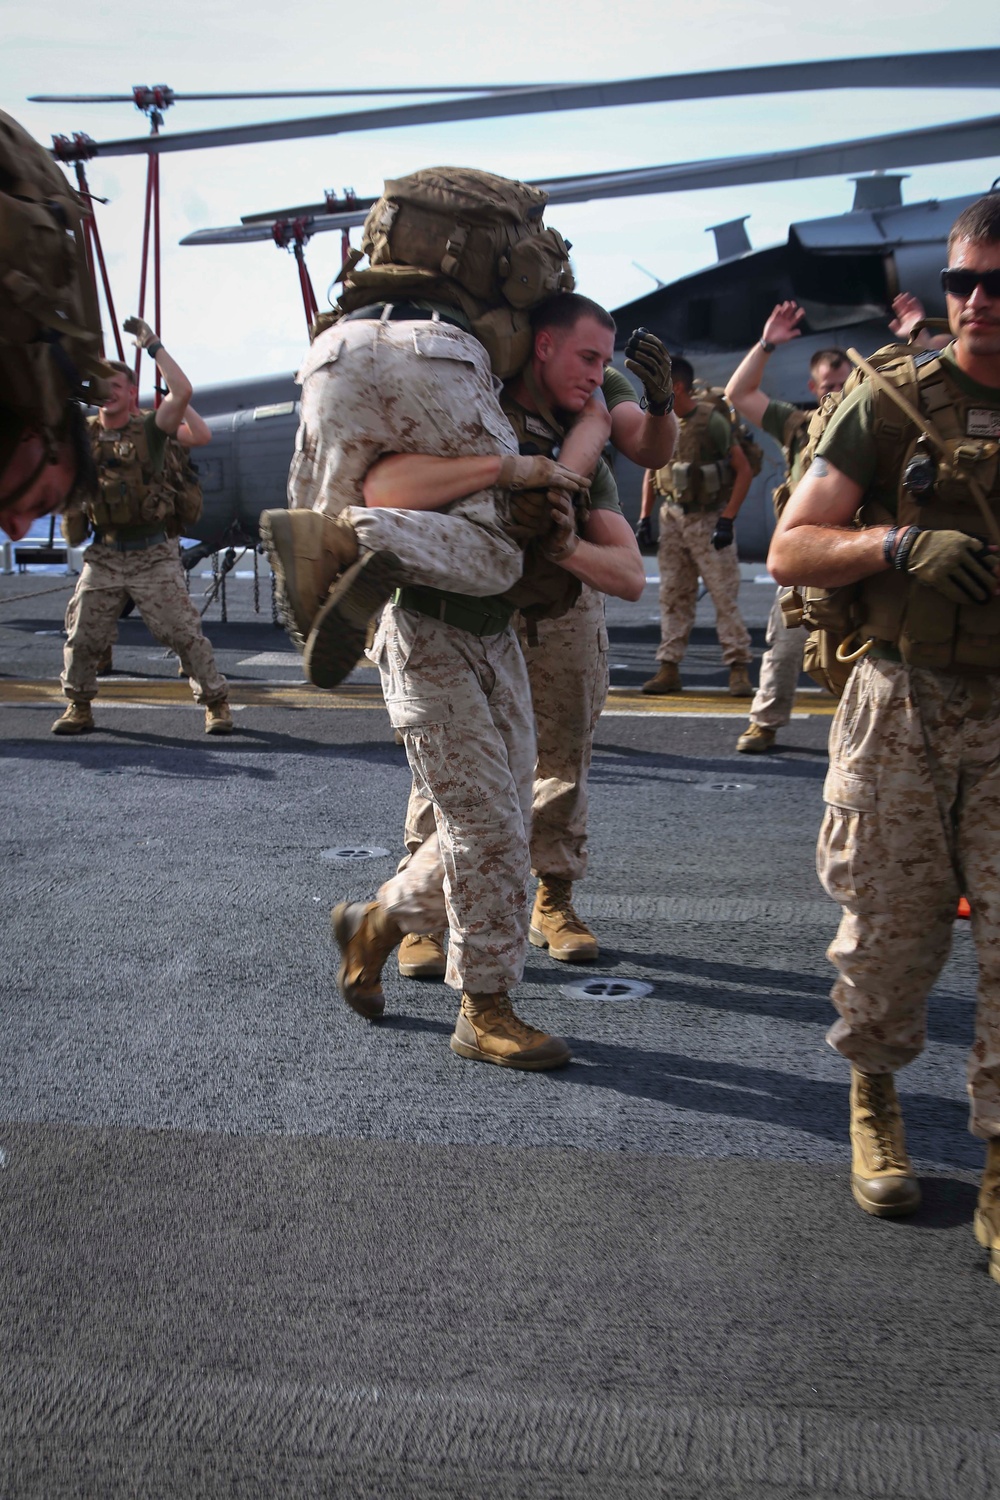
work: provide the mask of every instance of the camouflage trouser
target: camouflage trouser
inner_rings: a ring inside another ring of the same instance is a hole
[[[556,619],[538,621],[531,635],[538,635],[534,645],[523,625],[520,632],[530,681],[537,739],[537,759],[532,800],[531,859],[533,873],[557,876],[576,882],[585,876],[587,864],[588,781],[594,731],[605,703],[609,686],[608,645],[603,595],[584,584],[580,598],[566,614]]]
[[[404,932],[450,931],[446,984],[458,989],[489,993],[519,982],[527,944],[528,821],[535,746],[527,676],[519,644],[511,627],[496,635],[481,637],[393,605],[385,610],[369,657],[378,664],[390,720],[404,737],[416,793],[432,803],[436,829],[377,896]]]
[[[299,375],[302,385],[300,423],[288,481],[289,504],[294,508],[315,508],[333,516],[347,512],[364,549],[389,548],[402,559],[410,583],[480,596],[503,593],[522,576],[522,550],[503,533],[506,494],[493,488],[453,502],[446,513],[363,508],[362,484],[367,471],[380,458],[393,452],[447,456],[517,453],[517,440],[501,408],[485,348],[471,335],[447,323],[359,320],[336,324],[315,339]]]
[[[519,628],[531,689],[537,744],[531,815],[530,848],[532,874],[556,875],[574,882],[583,879],[587,866],[588,779],[594,731],[607,698],[609,677],[603,595],[585,585],[578,601],[564,617],[536,622],[537,644],[531,646],[523,620]],[[431,804],[413,787],[408,804],[404,836],[407,852],[399,870],[408,868],[435,830]]]
[[[840,1016],[829,1033],[828,1041],[863,1072],[891,1072],[916,1058],[924,1047],[927,997],[948,955],[958,895],[964,891],[970,901],[979,972],[975,1033],[967,1070],[973,1132],[984,1137],[1000,1136],[1000,675],[974,681],[865,658],[854,668],[831,731],[831,762],[824,793],[828,805],[819,838],[817,869],[827,892],[844,907],[840,928],[828,954],[840,973],[831,994]]]
[[[791,629],[785,625],[780,603],[784,588],[778,588],[767,623],[766,640],[767,649],[761,659],[759,685],[750,709],[750,720],[761,727],[773,730],[783,727],[790,721],[802,666],[804,650],[808,632],[802,625]]]
[[[657,661],[678,663],[683,659],[695,618],[699,574],[704,581],[715,606],[717,630],[725,665],[751,661],[751,638],[738,610],[740,574],[736,544],[717,551],[710,545],[717,513],[687,515],[672,504],[664,503],[660,511],[658,556],[660,583],[661,644],[656,654]]]
[[[94,542],[85,552],[81,575],[66,612],[67,639],[64,648],[64,668],[60,682],[68,699],[82,703],[97,696],[97,667],[103,655],[117,638],[118,620],[128,597],[132,598],[151,635],[178,655],[197,702],[206,704],[227,698],[227,680],[218,672],[211,646],[202,632],[199,615],[188,594],[176,542],[169,540],[144,550],[124,552]]]

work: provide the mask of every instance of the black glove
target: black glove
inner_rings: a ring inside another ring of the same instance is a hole
[[[957,531],[920,530],[904,555],[902,568],[921,582],[935,589],[957,604],[987,604],[994,598],[997,581],[995,568],[1000,559],[979,539]]]
[[[672,411],[674,398],[670,355],[661,340],[644,328],[640,328],[633,331],[625,348],[625,368],[635,374],[643,384],[647,409],[654,415],[662,415]]]
[[[648,516],[639,519],[635,527],[635,535],[640,549],[653,547],[653,541],[651,520]]]
[[[733,519],[720,515],[717,519],[711,538],[712,547],[719,551],[733,544],[734,537],[734,524]]]

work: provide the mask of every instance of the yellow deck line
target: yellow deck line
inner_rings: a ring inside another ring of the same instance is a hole
[[[385,708],[378,685],[357,685],[326,691],[305,685],[230,683],[230,698],[234,705],[312,709],[368,710]],[[617,714],[746,717],[750,701],[733,699],[721,689],[718,693],[684,693],[662,697],[651,697],[629,691],[611,689],[607,708]],[[155,679],[140,681],[102,681],[98,702],[158,705],[191,704],[190,690],[186,681]],[[63,696],[57,680],[0,679],[0,703],[12,706],[63,702]],[[797,693],[794,712],[830,717],[836,710],[836,701],[825,694]]]

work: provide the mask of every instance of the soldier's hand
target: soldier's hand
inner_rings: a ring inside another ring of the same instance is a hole
[[[653,543],[651,519],[649,516],[640,518],[635,527],[635,534],[637,542],[640,548],[652,547]]]
[[[552,518],[552,508],[547,492],[543,490],[512,491],[508,504],[509,522],[506,529],[510,535],[521,541],[545,536],[549,530]]]
[[[551,529],[541,543],[541,551],[552,561],[561,562],[573,555],[579,543],[576,522],[576,515],[571,496],[564,491],[550,490],[547,497],[550,505]]]
[[[734,538],[734,521],[730,518],[720,515],[717,519],[711,538],[711,545],[717,550],[721,550],[732,545]]]
[[[661,340],[643,327],[633,331],[625,348],[625,368],[637,376],[643,385],[648,408],[654,415],[661,415],[672,407],[673,387],[670,355]]]
[[[145,349],[149,344],[157,341],[157,337],[151,326],[143,319],[136,317],[129,317],[123,324],[124,331],[134,336],[134,340],[136,348]]]
[[[905,570],[920,582],[932,587],[954,602],[961,604],[987,604],[1000,590],[996,570],[1000,562],[996,547],[957,531],[920,530],[905,560]],[[904,536],[900,545],[906,545]]]
[[[555,487],[577,493],[587,492],[590,487],[590,480],[573,472],[553,460],[537,455],[518,455],[504,454],[502,458],[496,484],[499,488],[514,492],[526,490],[542,490]]]
[[[799,325],[806,314],[793,299],[776,305],[765,323],[762,333],[763,340],[774,345],[781,345],[801,336],[802,331]]]
[[[890,330],[901,340],[908,339],[913,328],[917,323],[923,320],[926,314],[923,304],[915,295],[902,291],[893,300],[892,306],[895,317],[889,323]]]

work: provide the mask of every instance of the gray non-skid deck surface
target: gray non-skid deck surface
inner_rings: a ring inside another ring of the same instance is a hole
[[[559,1497],[886,1497],[971,1500],[1000,1493],[998,1290],[969,1229],[982,1150],[966,1133],[962,1080],[976,970],[965,926],[933,1001],[928,1052],[902,1079],[911,1143],[925,1176],[925,1208],[907,1225],[872,1221],[856,1210],[845,1185],[845,1070],[821,1040],[829,1018],[825,949],[835,922],[811,871],[828,719],[795,721],[783,757],[749,761],[732,753],[740,719],[605,719],[593,776],[593,874],[580,893],[606,948],[598,971],[653,984],[643,1000],[571,999],[560,987],[584,976],[532,949],[518,1003],[526,1016],[572,1038],[576,1062],[558,1075],[523,1075],[463,1063],[447,1049],[454,999],[445,989],[388,978],[389,1020],[368,1027],[332,997],[328,905],[372,890],[392,863],[336,864],[323,854],[356,843],[397,850],[408,775],[381,711],[243,710],[232,741],[207,741],[190,710],[97,707],[101,732],[76,742],[50,738],[51,708],[4,708],[3,997],[0,1034],[0,1495]],[[54,675],[59,643],[9,607],[0,616],[8,675]],[[612,659],[627,682],[648,672],[652,631],[612,616]],[[237,644],[213,626],[225,671],[270,644],[249,624]],[[169,674],[148,642],[121,648],[124,669]],[[718,660],[699,636],[692,679],[712,680]],[[769,591],[748,586],[748,612],[761,624]]]

